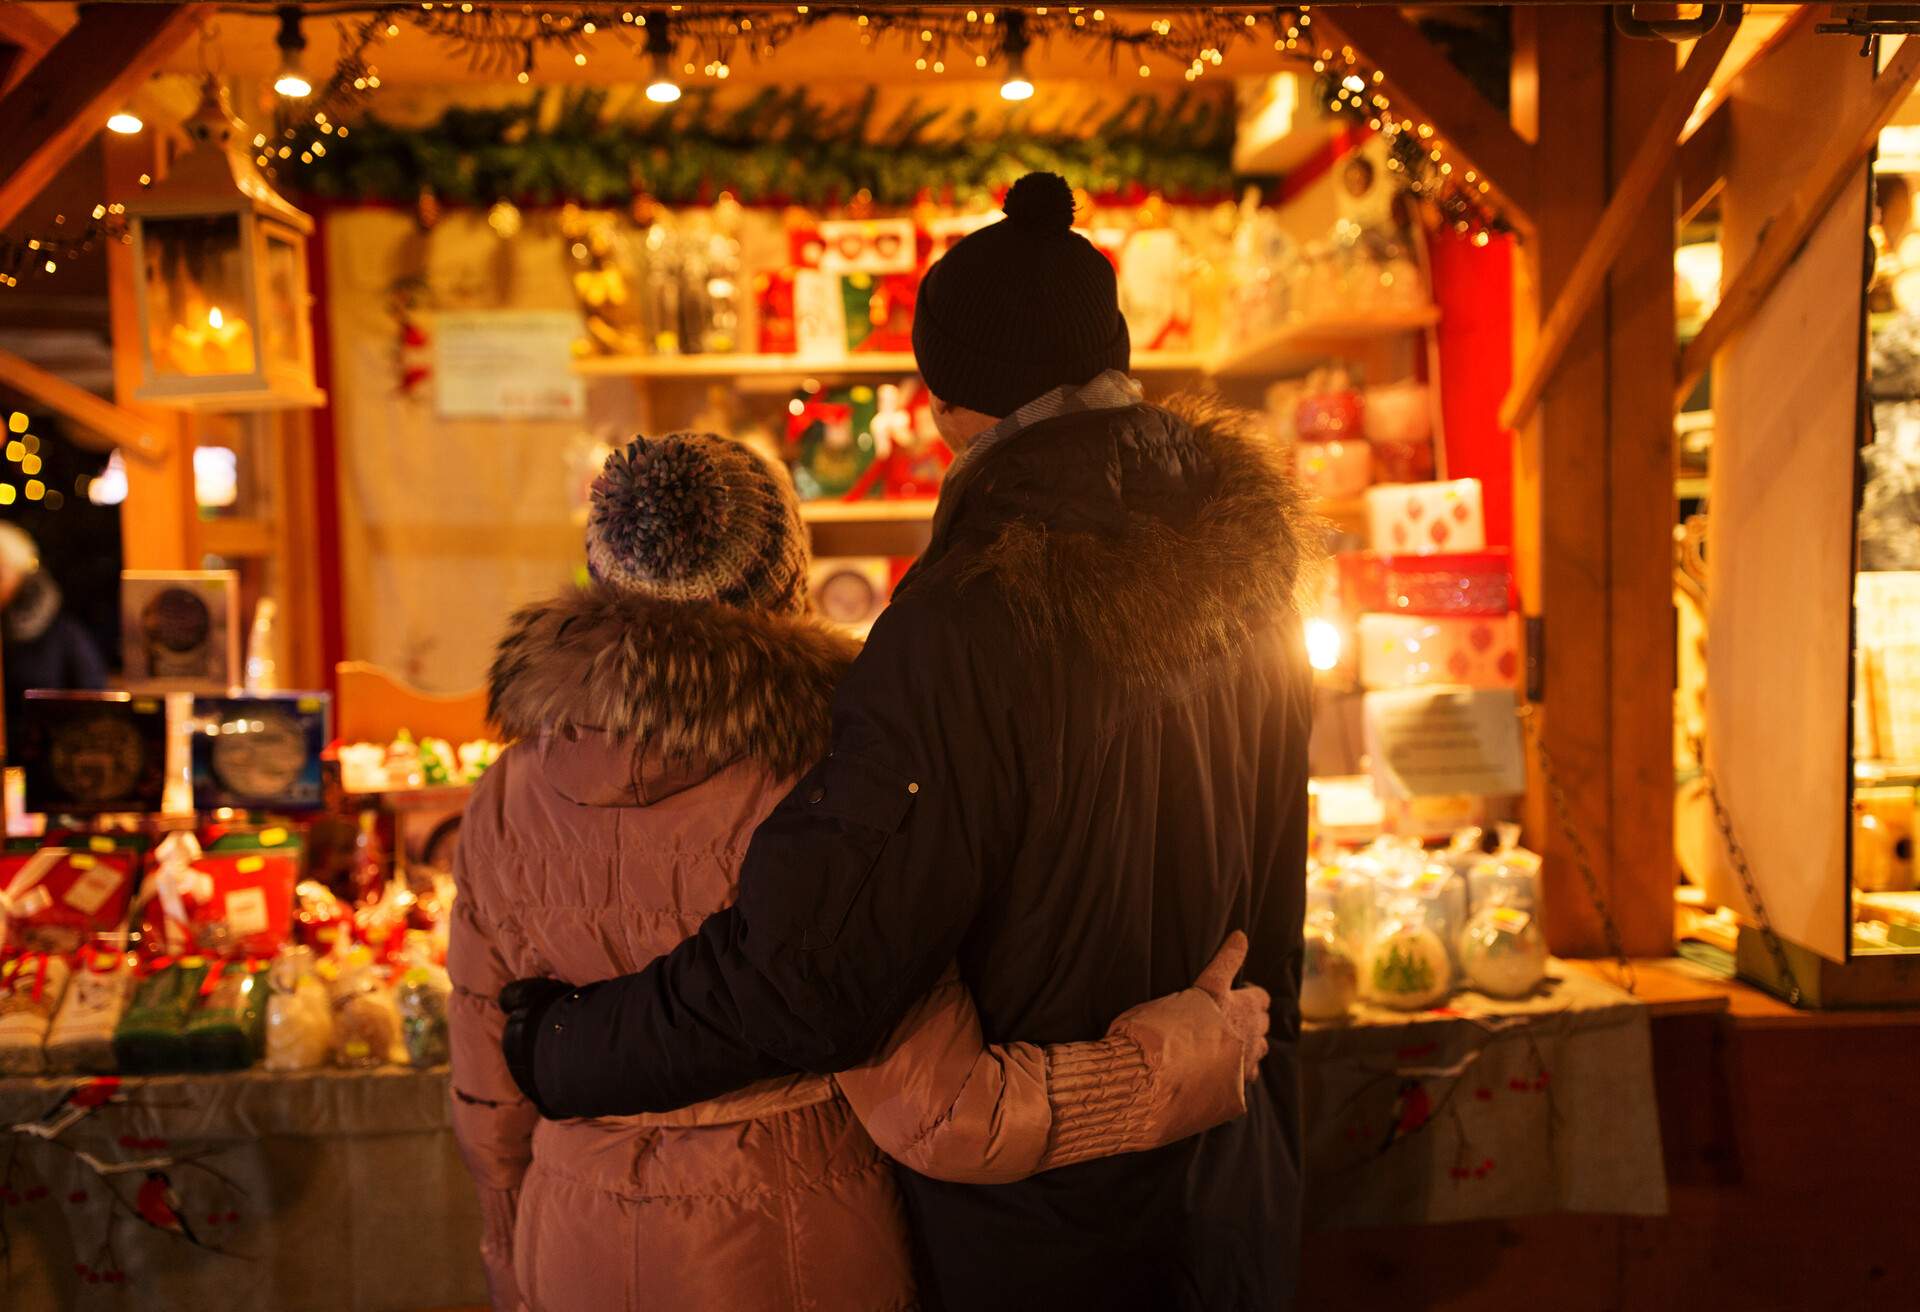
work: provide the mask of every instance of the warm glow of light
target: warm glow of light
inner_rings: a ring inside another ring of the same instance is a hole
[[[136,135],[144,129],[144,121],[133,110],[124,108],[108,117],[106,125],[109,130],[119,135]]]
[[[273,84],[275,92],[281,96],[290,99],[304,99],[312,94],[312,86],[298,69],[290,67],[281,71]]]
[[[107,464],[102,473],[88,481],[86,491],[88,501],[97,506],[117,506],[125,500],[128,490],[128,482],[124,463],[119,451],[115,450],[110,456]]]
[[[1033,83],[1026,77],[1017,73],[1011,75],[1001,84],[1000,95],[1004,100],[1016,102],[1031,99],[1035,90]]]
[[[207,320],[209,327],[220,330],[224,325],[224,316],[218,305],[208,309]]]
[[[1339,663],[1342,647],[1342,638],[1338,626],[1328,619],[1309,619],[1304,628],[1305,643],[1310,664],[1313,669],[1320,671],[1332,671]]]
[[[657,104],[667,104],[676,102],[681,98],[682,90],[678,84],[666,78],[658,78],[648,84],[645,93],[648,100]]]

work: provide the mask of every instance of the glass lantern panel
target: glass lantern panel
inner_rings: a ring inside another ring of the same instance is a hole
[[[292,239],[268,227],[264,232],[264,266],[262,314],[265,358],[269,368],[305,370],[306,362],[302,348],[301,316],[304,308],[299,248]]]
[[[236,214],[204,216],[151,216],[142,220],[148,340],[154,377],[252,374],[258,370],[254,331],[246,319],[249,303],[246,254],[241,243],[241,217]]]

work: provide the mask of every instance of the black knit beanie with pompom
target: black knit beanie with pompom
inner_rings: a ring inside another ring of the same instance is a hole
[[[656,438],[639,437],[610,456],[592,489],[587,539],[589,573],[601,583],[669,601],[715,601],[746,609],[795,613],[805,608],[808,551],[796,495],[789,479],[746,446],[712,434],[678,433]]]
[[[1002,203],[1006,218],[963,237],[927,271],[919,289],[912,334],[917,364],[928,389],[941,400],[1000,418],[1057,386],[1083,384],[1107,369],[1127,370],[1131,352],[1127,325],[1119,309],[1115,271],[1106,257],[1072,229],[1075,206],[1070,186],[1055,173],[1029,173],[1013,184]]]

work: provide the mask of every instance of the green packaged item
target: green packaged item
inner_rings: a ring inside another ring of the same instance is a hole
[[[206,958],[194,956],[174,959],[138,978],[131,1002],[114,1033],[114,1051],[121,1071],[130,1075],[188,1070],[190,1054],[185,1029],[210,967]]]
[[[267,962],[258,960],[215,962],[197,991],[197,1004],[184,1026],[191,1068],[203,1071],[247,1070],[259,1059],[263,1052]]]

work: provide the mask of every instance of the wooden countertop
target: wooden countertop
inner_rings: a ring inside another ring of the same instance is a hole
[[[1657,1019],[1674,1016],[1726,1014],[1735,1024],[1748,1028],[1805,1027],[1849,1028],[1875,1026],[1920,1026],[1920,1009],[1902,1010],[1876,1009],[1798,1010],[1762,990],[1737,980],[1725,978],[1686,960],[1674,957],[1635,959],[1636,995]],[[1601,959],[1562,960],[1562,965],[1620,986],[1619,969],[1616,963]]]

